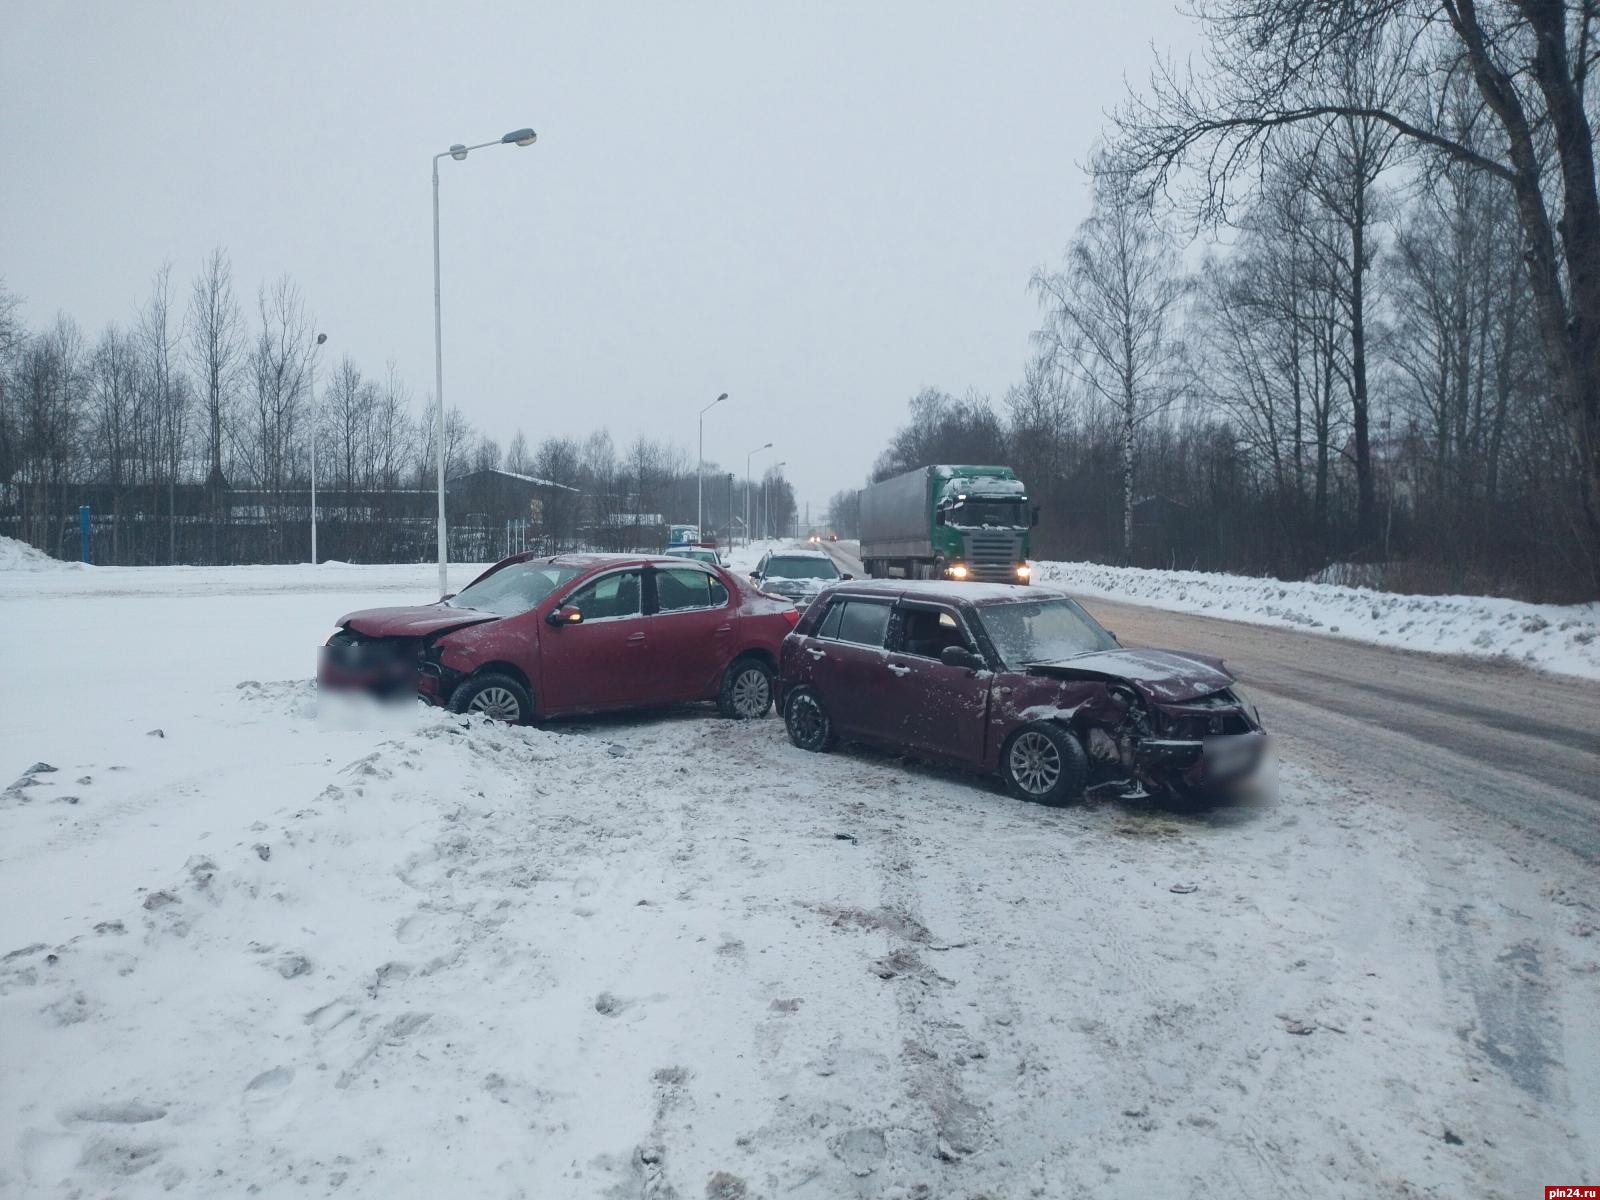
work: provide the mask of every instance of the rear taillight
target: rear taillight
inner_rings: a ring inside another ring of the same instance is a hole
[[[791,608],[792,609],[785,610],[782,614],[789,623],[792,628],[798,624],[801,614],[799,610]]]

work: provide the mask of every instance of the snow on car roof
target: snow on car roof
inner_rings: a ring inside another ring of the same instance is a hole
[[[776,559],[781,558],[789,558],[813,560],[825,560],[832,561],[830,556],[823,551],[803,550],[785,550],[781,551],[773,551],[769,557]]]
[[[957,603],[988,604],[1060,597],[1064,593],[1036,585],[1026,585],[885,579],[844,581],[828,590],[832,592],[899,595]]]

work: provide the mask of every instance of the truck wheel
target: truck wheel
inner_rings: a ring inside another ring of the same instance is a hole
[[[1087,771],[1087,759],[1081,744],[1070,732],[1052,722],[1036,722],[1021,727],[1008,740],[1002,750],[1000,766],[1007,788],[1019,798],[1050,806],[1061,806],[1082,798]]]

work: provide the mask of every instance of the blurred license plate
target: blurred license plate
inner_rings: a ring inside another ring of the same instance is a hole
[[[1265,737],[1258,731],[1244,734],[1208,737],[1204,744],[1204,761],[1206,777],[1213,782],[1223,782],[1239,778],[1252,772],[1260,762],[1264,748]]]

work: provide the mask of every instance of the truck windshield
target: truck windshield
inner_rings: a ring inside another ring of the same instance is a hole
[[[506,567],[469,586],[446,603],[451,607],[468,608],[504,616],[513,616],[529,611],[550,595],[557,588],[575,579],[580,572],[577,568],[556,566],[548,563],[518,563]]]
[[[1012,602],[980,606],[978,616],[1006,667],[1017,668],[1033,663],[1058,661],[1087,653],[1118,648],[1116,640],[1073,600],[1062,597],[1047,600]]]
[[[1000,527],[1013,528],[1027,526],[1023,503],[1017,499],[992,499],[970,498],[947,509],[946,524],[962,528],[989,527]]]

